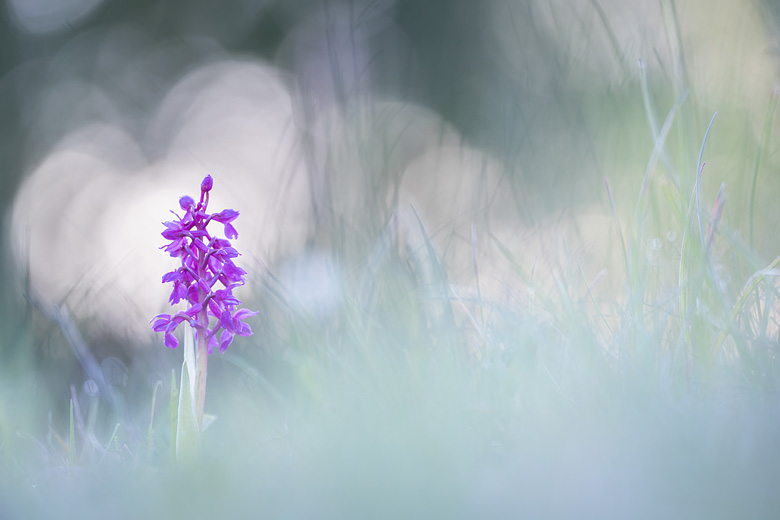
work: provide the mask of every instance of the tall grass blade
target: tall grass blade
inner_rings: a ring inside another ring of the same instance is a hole
[[[480,327],[484,328],[485,323],[483,303],[479,277],[479,269],[477,255],[477,237],[475,224],[472,222],[471,226],[472,250],[472,256],[476,286],[480,317]]]
[[[609,333],[610,337],[614,336],[614,333],[595,298],[592,292],[591,286],[598,282],[600,280],[601,272],[594,283],[589,283],[585,274],[581,263],[578,263],[579,269],[585,285],[587,294],[590,300],[593,304],[595,309]]]
[[[69,417],[69,435],[68,454],[68,463],[69,469],[72,473],[75,463],[75,436],[74,413],[74,405],[72,397],[70,400]]]
[[[605,11],[598,0],[591,0],[591,3],[598,16],[601,23],[608,37],[617,61],[624,75],[627,74],[625,61],[618,38],[613,30]]]
[[[776,86],[773,90],[764,120],[761,138],[755,157],[749,204],[749,242],[751,247],[755,247],[754,223],[757,185],[758,176],[761,168],[762,158],[769,145],[769,140],[771,132],[771,126],[777,106],[778,100],[780,96],[780,87]]]
[[[452,306],[450,302],[450,289],[449,279],[422,219],[416,209],[412,205],[412,210],[416,219],[424,242],[426,252],[425,257],[417,253],[414,258],[425,275],[425,282],[434,300],[441,303],[437,306],[440,314],[435,317],[442,329],[451,333],[455,332],[455,321]],[[447,342],[453,344],[453,335],[447,334]]]
[[[666,140],[673,124],[675,117],[687,96],[688,92],[684,91],[677,99],[671,110],[669,112],[660,131],[654,135],[654,146],[653,151],[647,165],[646,170],[640,190],[632,230],[632,238],[636,239],[639,235],[642,219],[645,214],[645,202],[649,189],[652,173],[655,169],[658,159],[663,156],[666,144]],[[633,251],[635,257],[639,251]]]
[[[654,143],[658,143],[661,135],[656,117],[656,111],[653,103],[647,76],[645,61],[640,59],[639,62],[640,78],[640,82],[643,98],[643,103],[647,120]],[[669,177],[675,186],[679,188],[679,180],[675,169],[665,151],[665,147],[655,147],[654,149],[664,166]],[[688,94],[687,90],[683,90],[678,98],[678,102],[672,110],[676,113],[681,102]],[[667,121],[669,121],[671,113],[667,115]],[[665,135],[662,141],[665,141]]]
[[[718,113],[716,111],[712,117],[707,129],[701,145],[697,163],[697,175],[695,188],[696,202],[696,209],[700,239],[703,244],[704,242],[704,234],[701,215],[700,187],[701,183],[701,176],[704,165],[703,158],[704,151],[708,137]]]
[[[778,256],[765,268],[760,270],[753,274],[745,285],[733,307],[726,328],[725,326],[718,336],[714,346],[715,351],[719,350],[723,345],[727,337],[731,334],[734,338],[739,343],[739,338],[734,327],[742,310],[746,307],[749,297],[763,280],[766,275],[775,275],[775,269],[780,263],[780,256]]]
[[[632,281],[632,271],[626,243],[616,208],[616,206],[610,184],[608,178],[604,176],[604,181],[607,192],[611,210],[613,218],[615,222],[621,246],[622,253],[625,261],[626,273],[629,281]]]
[[[722,183],[717,196],[709,226],[708,228],[707,237],[705,248],[705,253],[708,258],[720,220],[726,200],[726,196],[724,195],[725,183]]]
[[[151,460],[152,455],[153,443],[153,431],[154,419],[156,400],[158,389],[162,386],[162,382],[158,380],[155,385],[153,392],[151,408],[150,416],[150,420],[148,429],[147,448],[147,459]]]

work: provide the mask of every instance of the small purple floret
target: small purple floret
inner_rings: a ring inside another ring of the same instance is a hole
[[[213,178],[208,174],[202,182],[200,202],[196,203],[192,197],[184,196],[179,199],[179,206],[185,212],[183,216],[174,213],[176,220],[162,223],[166,228],[161,235],[171,243],[161,247],[173,257],[181,258],[181,266],[162,277],[163,283],[174,283],[169,301],[173,305],[184,299],[188,302],[188,309],[176,314],[159,314],[151,320],[153,331],[164,333],[164,344],[170,348],[176,348],[179,344],[173,333],[182,322],[186,321],[196,330],[196,337],[205,333],[210,355],[216,346],[223,353],[232,341],[235,335],[248,336],[252,334],[251,328],[243,320],[259,313],[243,309],[236,309],[241,302],[232,293],[233,289],[244,284],[245,271],[234,264],[232,259],[240,255],[228,240],[210,236],[206,228],[212,220],[222,224],[227,239],[235,239],[239,235],[231,223],[240,215],[238,211],[228,209],[212,214],[207,213],[209,193],[213,186]],[[217,282],[222,284],[223,288],[215,287]]]

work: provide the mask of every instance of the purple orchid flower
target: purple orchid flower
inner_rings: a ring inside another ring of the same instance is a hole
[[[242,321],[258,312],[237,308],[241,303],[233,294],[232,290],[244,284],[245,271],[234,264],[232,259],[240,255],[227,239],[235,239],[238,235],[232,223],[239,215],[238,211],[228,209],[212,214],[207,213],[209,193],[213,186],[213,178],[208,174],[202,182],[200,200],[197,204],[192,197],[186,196],[180,197],[179,204],[184,213],[183,217],[174,212],[176,220],[162,223],[166,228],[161,234],[170,243],[161,247],[173,257],[181,258],[181,266],[162,277],[162,283],[174,283],[169,302],[173,305],[185,299],[189,305],[186,310],[173,314],[159,314],[151,320],[153,331],[164,332],[164,344],[170,348],[177,348],[178,341],[172,332],[185,320],[195,329],[196,341],[200,344],[206,341],[209,355],[217,347],[223,353],[231,343],[235,335],[248,336],[252,334],[250,326]],[[226,239],[218,238],[208,233],[207,226],[213,221],[223,224]],[[219,282],[224,288],[214,287]]]

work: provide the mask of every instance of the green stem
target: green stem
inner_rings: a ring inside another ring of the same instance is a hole
[[[196,412],[197,416],[198,430],[202,431],[204,409],[206,389],[208,357],[207,341],[205,332],[198,333],[197,359],[196,362]],[[205,324],[207,318],[204,312],[201,318]],[[205,331],[205,327],[201,330]]]
[[[198,427],[198,431],[202,432],[208,362],[208,341],[207,337],[208,323],[208,309],[205,305],[199,316],[200,328],[197,334],[196,374],[195,387],[195,393],[196,415]],[[199,249],[198,275],[200,279],[205,279],[205,253]],[[199,301],[204,303],[206,294],[202,287],[199,286]]]

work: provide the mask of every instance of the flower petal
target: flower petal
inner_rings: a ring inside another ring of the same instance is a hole
[[[159,314],[153,318],[152,323],[153,321],[152,328],[155,332],[159,332],[164,331],[170,322],[171,318],[170,314]]]
[[[202,304],[198,303],[195,303],[183,313],[186,314],[186,315],[193,318],[197,316],[197,314],[201,312],[203,308]]]
[[[233,340],[233,335],[227,331],[223,331],[221,335],[220,342],[220,353],[224,353]]]
[[[188,289],[187,294],[187,298],[188,302],[192,304],[198,302],[199,298],[197,285],[193,284]]]
[[[214,214],[212,217],[212,219],[224,224],[231,222],[239,216],[239,212],[235,210],[231,209],[226,209]]]
[[[186,211],[188,210],[195,205],[195,204],[194,200],[190,197],[188,196],[184,196],[179,199],[179,204],[181,208],[181,209]]]
[[[166,347],[173,349],[177,348],[179,343],[177,339],[172,333],[168,332],[165,335],[164,339],[164,343]]]
[[[214,298],[210,298],[208,304],[209,310],[213,316],[219,319],[221,316],[224,310]]]
[[[183,272],[180,268],[165,274],[162,279],[162,283],[167,283],[173,281],[181,279],[183,275]]]
[[[226,223],[224,227],[225,232],[225,236],[229,239],[234,239],[238,237],[238,234],[234,227],[230,223]]]
[[[187,289],[184,284],[183,284],[178,280],[174,282],[174,287],[170,297],[169,301],[173,306],[177,303],[182,299],[186,297],[187,293]]]
[[[232,289],[222,289],[215,292],[214,298],[221,302],[225,305],[231,305],[236,306],[241,303],[232,293]]]
[[[242,336],[247,337],[252,335],[252,331],[250,326],[248,324],[244,323],[238,322],[238,326],[235,333],[240,336]]]
[[[220,322],[223,328],[227,331],[233,331],[233,321],[229,311],[224,309],[220,317]]]
[[[259,314],[259,312],[257,311],[252,311],[248,309],[239,309],[234,315],[234,319],[241,320],[245,319],[245,318]]]
[[[208,253],[209,249],[207,245],[201,240],[193,240],[193,245],[198,249],[204,252],[204,253]]]
[[[243,276],[247,272],[238,267],[231,261],[227,260],[223,267],[223,274],[229,279],[233,281],[243,281]]]

